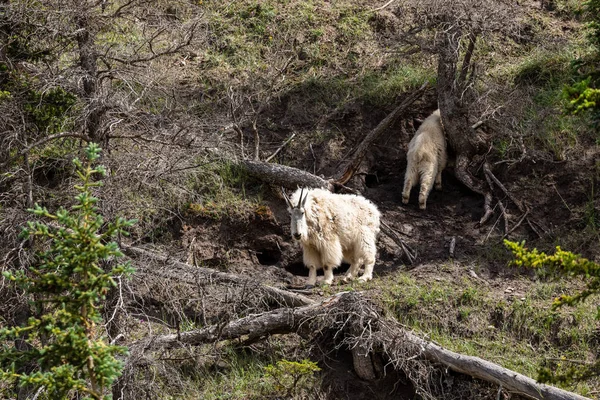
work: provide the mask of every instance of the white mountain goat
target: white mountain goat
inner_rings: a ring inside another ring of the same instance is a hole
[[[337,267],[344,261],[351,265],[343,281],[348,281],[356,276],[361,265],[365,266],[364,274],[358,279],[363,282],[371,279],[376,256],[376,238],[380,228],[380,212],[373,203],[361,196],[346,194],[335,194],[322,189],[299,189],[292,194],[291,199],[283,192],[291,217],[291,233],[294,240],[300,241],[303,251],[303,262],[309,269],[308,286],[315,286],[318,269],[323,268],[324,272],[324,284],[332,285],[333,279],[333,269]]]
[[[435,188],[441,191],[442,185],[441,174],[447,163],[447,146],[440,115],[439,108],[425,119],[413,137],[409,144],[407,155],[407,165],[402,196],[402,201],[405,205],[409,202],[410,192],[412,188],[418,184],[420,177],[419,209],[426,210],[426,202],[435,180]]]

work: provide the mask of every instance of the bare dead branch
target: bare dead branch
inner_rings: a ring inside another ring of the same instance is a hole
[[[491,170],[489,163],[485,162],[483,165],[483,169],[486,176],[493,181],[496,186],[501,189],[502,192],[516,205],[520,212],[524,213],[525,209],[520,201],[514,197],[498,179]]]
[[[259,158],[260,152],[260,136],[258,131],[256,117],[252,122],[252,128],[254,136],[254,159],[255,161],[259,161],[260,157]]]
[[[277,149],[271,155],[265,159],[265,162],[270,162],[280,151],[286,146],[295,138],[296,134],[297,133],[293,133],[289,138],[285,140],[281,146]]]
[[[472,376],[501,386],[508,390],[525,396],[532,399],[545,400],[584,400],[589,398],[548,385],[539,383],[532,379],[526,376],[500,366],[496,364],[477,357],[464,355],[450,351],[434,343],[424,340],[409,332],[404,332],[404,339],[420,347],[421,351],[420,355],[433,362],[440,363],[446,367],[458,372]]]
[[[244,337],[251,339],[278,333],[291,333],[297,331],[310,319],[315,318],[335,308],[343,297],[344,292],[325,299],[319,302],[295,308],[282,308],[256,315],[252,315],[235,321],[231,321],[224,326],[213,325],[203,329],[194,330],[177,334],[171,334],[152,337],[141,342],[145,350],[178,347],[188,344],[195,345]],[[139,342],[131,347],[139,346]]]
[[[389,0],[388,2],[381,6],[372,10],[372,12],[375,12],[380,11],[386,8],[394,2],[396,0]]]
[[[137,53],[142,47],[146,45],[149,47],[151,54],[146,56],[142,56],[128,59],[106,55],[102,57],[107,60],[111,60],[126,65],[136,66],[137,64],[146,63],[155,59],[169,55],[175,54],[190,45],[195,35],[195,31],[198,23],[194,22],[188,29],[186,37],[180,42],[173,45],[166,49],[159,52],[154,51],[152,42],[164,31],[164,27],[158,31],[141,45],[135,53]]]
[[[518,228],[527,217],[529,213],[530,210],[527,210],[522,216],[518,222],[509,230],[506,232],[503,238],[505,238],[507,237]]]
[[[403,253],[406,257],[411,265],[413,264],[416,257],[416,253],[406,242],[402,240],[396,232],[388,225],[385,222],[381,221],[381,232],[387,236],[393,241],[402,249]]]
[[[499,200],[498,203],[503,219],[504,225],[504,236],[506,237],[508,234],[509,225],[507,211],[506,213],[506,209],[502,203],[503,202]]]
[[[377,127],[367,134],[361,143],[354,149],[350,158],[341,169],[342,171],[335,180],[335,184],[343,185],[349,181],[358,170],[368,148],[404,111],[425,93],[429,85],[426,81],[421,87],[410,94],[387,116],[377,126]]]
[[[160,275],[166,278],[181,280],[196,284],[198,276],[201,279],[207,279],[212,282],[224,282],[251,285],[262,291],[271,298],[284,304],[291,307],[311,304],[313,300],[304,296],[288,292],[284,290],[261,284],[260,282],[233,274],[226,273],[206,268],[198,267],[174,260],[166,256],[135,247],[122,244],[121,247],[125,253],[134,256],[148,257],[165,263],[169,266],[163,270],[153,270],[147,272],[153,275]],[[140,272],[144,273],[144,269],[138,269],[138,273]]]
[[[461,71],[458,80],[459,86],[466,82],[467,74],[470,68],[472,56],[475,48],[475,44],[477,36],[474,32],[470,32],[468,36],[469,43],[465,54],[463,60],[461,67]]]

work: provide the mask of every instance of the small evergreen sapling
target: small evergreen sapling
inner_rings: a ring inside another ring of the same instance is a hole
[[[35,312],[25,326],[11,326],[0,328],[0,380],[43,389],[44,397],[53,398],[69,398],[78,392],[79,398],[96,399],[110,398],[105,392],[121,372],[122,364],[115,356],[126,353],[126,347],[110,345],[105,342],[100,309],[103,300],[110,289],[116,285],[114,277],[129,275],[133,271],[129,263],[119,264],[107,270],[102,269],[102,263],[123,256],[113,239],[118,233],[127,234],[126,229],[134,223],[120,218],[106,225],[96,206],[98,199],[92,196],[92,188],[101,186],[102,182],[92,180],[95,174],[105,175],[104,166],[91,166],[99,158],[100,148],[92,143],[86,149],[87,161],[83,163],[77,159],[73,161],[77,168],[77,174],[82,183],[75,186],[79,193],[70,211],[62,208],[52,215],[46,208],[37,205],[30,211],[37,216],[52,221],[47,223],[37,221],[29,222],[22,235],[26,239],[33,238],[48,242],[37,242],[48,249],[38,254],[36,264],[27,271],[5,272],[4,276],[15,282],[31,299]],[[12,340],[21,340],[28,344],[25,350],[10,345]]]

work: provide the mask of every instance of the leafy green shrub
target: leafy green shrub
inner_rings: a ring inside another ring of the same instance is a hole
[[[92,196],[92,188],[101,186],[102,182],[92,180],[95,174],[105,175],[104,166],[92,167],[92,163],[99,157],[100,150],[96,144],[90,144],[86,151],[87,159],[86,165],[77,159],[73,160],[82,184],[75,186],[79,193],[76,197],[76,205],[71,207],[71,211],[61,208],[54,214],[38,205],[30,211],[37,216],[49,219],[53,225],[37,221],[29,222],[22,235],[26,239],[48,239],[48,249],[38,254],[38,262],[27,271],[5,272],[5,276],[23,289],[27,295],[32,296],[36,314],[27,321],[26,326],[13,326],[0,329],[0,342],[3,348],[0,352],[0,380],[18,383],[22,386],[43,387],[49,398],[65,398],[77,391],[84,398],[100,399],[107,397],[102,394],[120,374],[122,366],[115,356],[126,353],[126,348],[107,344],[103,339],[100,306],[110,288],[116,285],[114,276],[131,274],[132,269],[128,263],[117,265],[108,270],[103,269],[103,264],[122,255],[113,239],[117,234],[126,234],[125,230],[134,223],[120,218],[115,222],[106,224],[96,206],[98,199]],[[25,349],[9,346],[9,340],[19,340],[28,344]]]
[[[587,280],[586,287],[574,295],[564,294],[555,298],[552,305],[553,310],[566,305],[573,306],[586,300],[591,296],[600,292],[600,265],[568,251],[564,251],[558,246],[554,255],[549,255],[536,249],[528,250],[524,243],[516,243],[505,240],[505,244],[515,255],[514,265],[535,268],[546,268],[559,274],[562,278],[578,276]],[[540,369],[539,378],[542,382],[565,383],[577,381],[600,375],[600,359],[592,363],[561,365],[554,364],[550,367],[545,366]],[[597,306],[596,319],[600,319],[600,306]],[[576,315],[573,320],[577,320]]]

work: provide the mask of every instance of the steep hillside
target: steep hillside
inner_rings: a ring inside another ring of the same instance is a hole
[[[43,244],[23,241],[18,236],[36,202],[51,210],[72,205],[74,174],[71,159],[82,154],[85,142],[97,142],[104,149],[101,161],[110,172],[96,191],[102,215],[109,221],[118,217],[138,220],[121,244],[141,248],[193,266],[233,274],[319,301],[341,291],[358,291],[382,313],[416,334],[457,352],[480,357],[536,379],[541,366],[560,371],[574,363],[596,362],[600,337],[593,298],[572,308],[551,309],[553,298],[582,289],[586,282],[508,265],[513,256],[501,242],[506,238],[551,252],[557,245],[600,263],[600,137],[588,114],[566,115],[563,87],[573,82],[577,58],[591,54],[577,1],[461,2],[380,2],[356,0],[326,1],[121,1],[84,4],[63,0],[38,3],[11,1],[2,4],[0,63],[0,127],[0,265],[3,271],[25,269]],[[351,346],[323,327],[320,331],[266,335],[133,353],[112,398],[167,398],[240,399],[283,398],[356,399],[421,398],[468,399],[522,398],[514,392],[431,363],[379,359],[373,379],[358,376]],[[374,280],[363,284],[341,282],[346,263],[336,269],[334,285],[303,288],[309,271],[303,266],[301,251],[291,238],[289,217],[279,184],[244,170],[242,160],[269,161],[335,180],[359,144],[409,95],[426,83],[430,86],[368,148],[356,175],[335,190],[362,194],[379,206],[384,223],[417,254],[412,264],[390,235],[380,234]],[[278,306],[252,287],[210,278],[169,276],[168,261],[154,257],[131,257],[138,273],[107,296],[104,313],[108,340],[129,347],[147,337],[211,327],[222,329],[228,322],[273,311]],[[450,163],[442,175],[443,191],[432,191],[426,210],[419,210],[415,190],[408,205],[401,204],[407,146],[414,132],[444,97],[439,64],[445,28],[461,26],[460,35],[478,24],[484,27],[459,42],[455,76],[463,76],[461,98],[467,136],[483,144],[467,164],[467,172],[491,195],[491,218],[481,225],[486,197],[466,185],[456,156],[464,153],[450,142]],[[0,288],[0,326],[20,324],[34,312],[23,293],[5,281]],[[578,382],[564,382],[560,387],[593,398],[600,390],[597,376]],[[16,398],[12,382],[0,380],[0,397]]]

